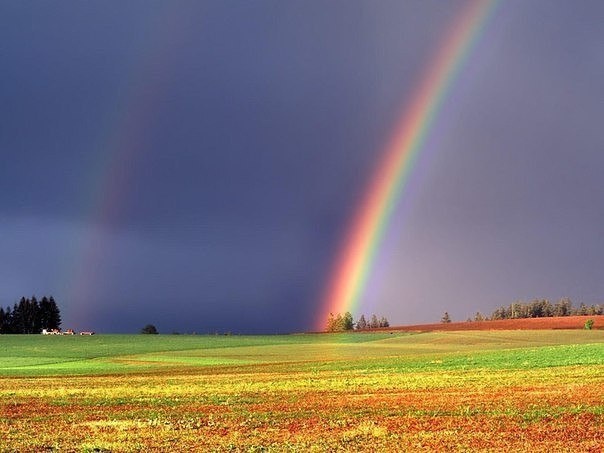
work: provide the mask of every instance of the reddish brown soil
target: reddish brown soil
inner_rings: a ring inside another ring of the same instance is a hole
[[[521,330],[544,329],[583,329],[585,323],[589,318],[594,320],[593,329],[604,329],[604,315],[596,316],[577,316],[513,319],[485,321],[439,323],[418,325],[398,326],[380,329],[372,329],[373,331],[377,330],[392,331],[390,330],[405,331],[452,331],[475,330]]]

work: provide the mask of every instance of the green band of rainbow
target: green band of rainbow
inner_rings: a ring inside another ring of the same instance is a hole
[[[392,141],[386,149],[348,231],[334,267],[315,325],[318,330],[324,329],[329,313],[353,312],[357,309],[373,264],[375,256],[398,200],[403,192],[412,170],[430,129],[451,86],[493,12],[499,0],[471,0],[462,12],[445,38],[441,47],[431,62],[412,101],[399,122]]]

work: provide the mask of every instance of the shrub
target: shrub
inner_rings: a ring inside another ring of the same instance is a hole
[[[153,325],[151,324],[149,324],[147,325],[141,329],[141,334],[158,334],[157,328]]]
[[[587,330],[592,330],[594,324],[594,320],[593,319],[589,319],[585,322],[584,327]]]

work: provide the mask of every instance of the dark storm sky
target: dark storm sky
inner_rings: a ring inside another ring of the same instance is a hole
[[[310,329],[345,229],[405,106],[465,1],[93,1],[60,1],[4,1],[0,7],[0,305],[11,305],[22,296],[53,294],[62,309],[65,327],[111,332],[137,331],[143,324],[155,323],[161,332],[284,332]],[[604,51],[604,3],[597,1],[502,1],[447,96],[378,255],[362,310],[387,316],[393,324],[437,321],[446,309],[456,320],[518,300],[569,297],[575,302],[598,303],[604,299]]]

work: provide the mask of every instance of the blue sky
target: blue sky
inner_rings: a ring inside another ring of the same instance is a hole
[[[401,113],[464,1],[401,1],[242,1],[2,2],[0,15],[0,305],[11,305],[22,296],[52,294],[62,309],[65,327],[127,333],[152,322],[162,331],[288,332],[310,329],[343,234]],[[439,114],[378,255],[360,311],[387,316],[393,325],[437,321],[446,309],[457,320],[519,300],[569,297],[576,303],[602,303],[604,291],[603,149],[604,7],[600,1],[518,1],[502,1],[455,82]]]

